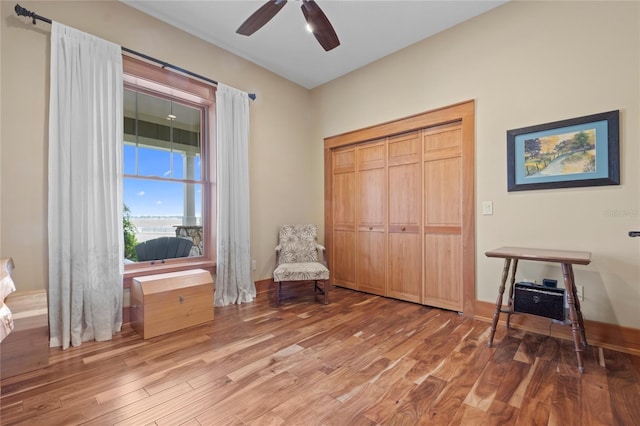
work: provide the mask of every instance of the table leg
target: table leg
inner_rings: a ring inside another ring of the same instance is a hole
[[[581,335],[582,333],[579,321],[576,307],[575,286],[573,279],[573,273],[571,264],[562,263],[562,268],[565,287],[567,291],[567,296],[569,308],[569,315],[571,323],[574,345],[578,363],[578,368],[581,374],[584,372],[582,353],[583,349]]]
[[[513,259],[513,265],[511,275],[509,294],[508,305],[507,317],[506,324],[506,328],[510,330],[510,319],[513,312],[514,295],[514,291],[515,277],[518,264],[518,259]]]
[[[573,293],[578,321],[579,326],[581,335],[581,341],[583,348],[587,348],[587,342],[584,324],[583,316],[581,310],[581,306],[580,301],[577,294],[577,289],[575,284],[575,280],[574,273],[572,267],[570,269],[570,277],[573,284]]]
[[[488,347],[492,347],[494,337],[496,330],[500,312],[501,312],[502,302],[509,270],[511,259],[507,258],[505,260],[499,292],[496,302],[496,307],[494,312],[492,324],[488,341]]]

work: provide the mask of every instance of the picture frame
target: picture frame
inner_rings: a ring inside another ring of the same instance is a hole
[[[521,128],[507,131],[507,175],[508,192],[514,191],[561,188],[614,185],[620,185],[619,154],[619,110],[615,110],[596,114]]]

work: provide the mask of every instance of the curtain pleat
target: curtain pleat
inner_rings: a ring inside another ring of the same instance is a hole
[[[256,289],[251,277],[250,227],[249,204],[249,113],[248,94],[223,84],[218,84],[216,95],[217,133],[217,228],[216,238],[217,248],[215,306],[249,302],[253,301],[256,295]]]
[[[88,340],[109,340],[122,326],[123,271],[122,190],[122,151],[123,123],[122,100],[123,92],[121,47],[53,21],[51,39],[51,63],[50,74],[48,216],[50,346],[66,349],[70,345],[77,346]]]

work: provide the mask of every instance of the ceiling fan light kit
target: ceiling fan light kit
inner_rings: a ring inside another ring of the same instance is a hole
[[[302,0],[301,8],[308,26],[315,37],[325,51],[330,51],[341,44],[334,29],[327,17],[318,5],[314,0]],[[251,35],[261,28],[277,14],[287,2],[287,0],[270,0],[248,17],[236,31],[236,33],[247,36]]]

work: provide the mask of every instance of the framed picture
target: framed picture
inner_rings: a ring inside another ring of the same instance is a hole
[[[607,112],[507,131],[507,149],[508,191],[611,185],[619,185],[619,110]]]

